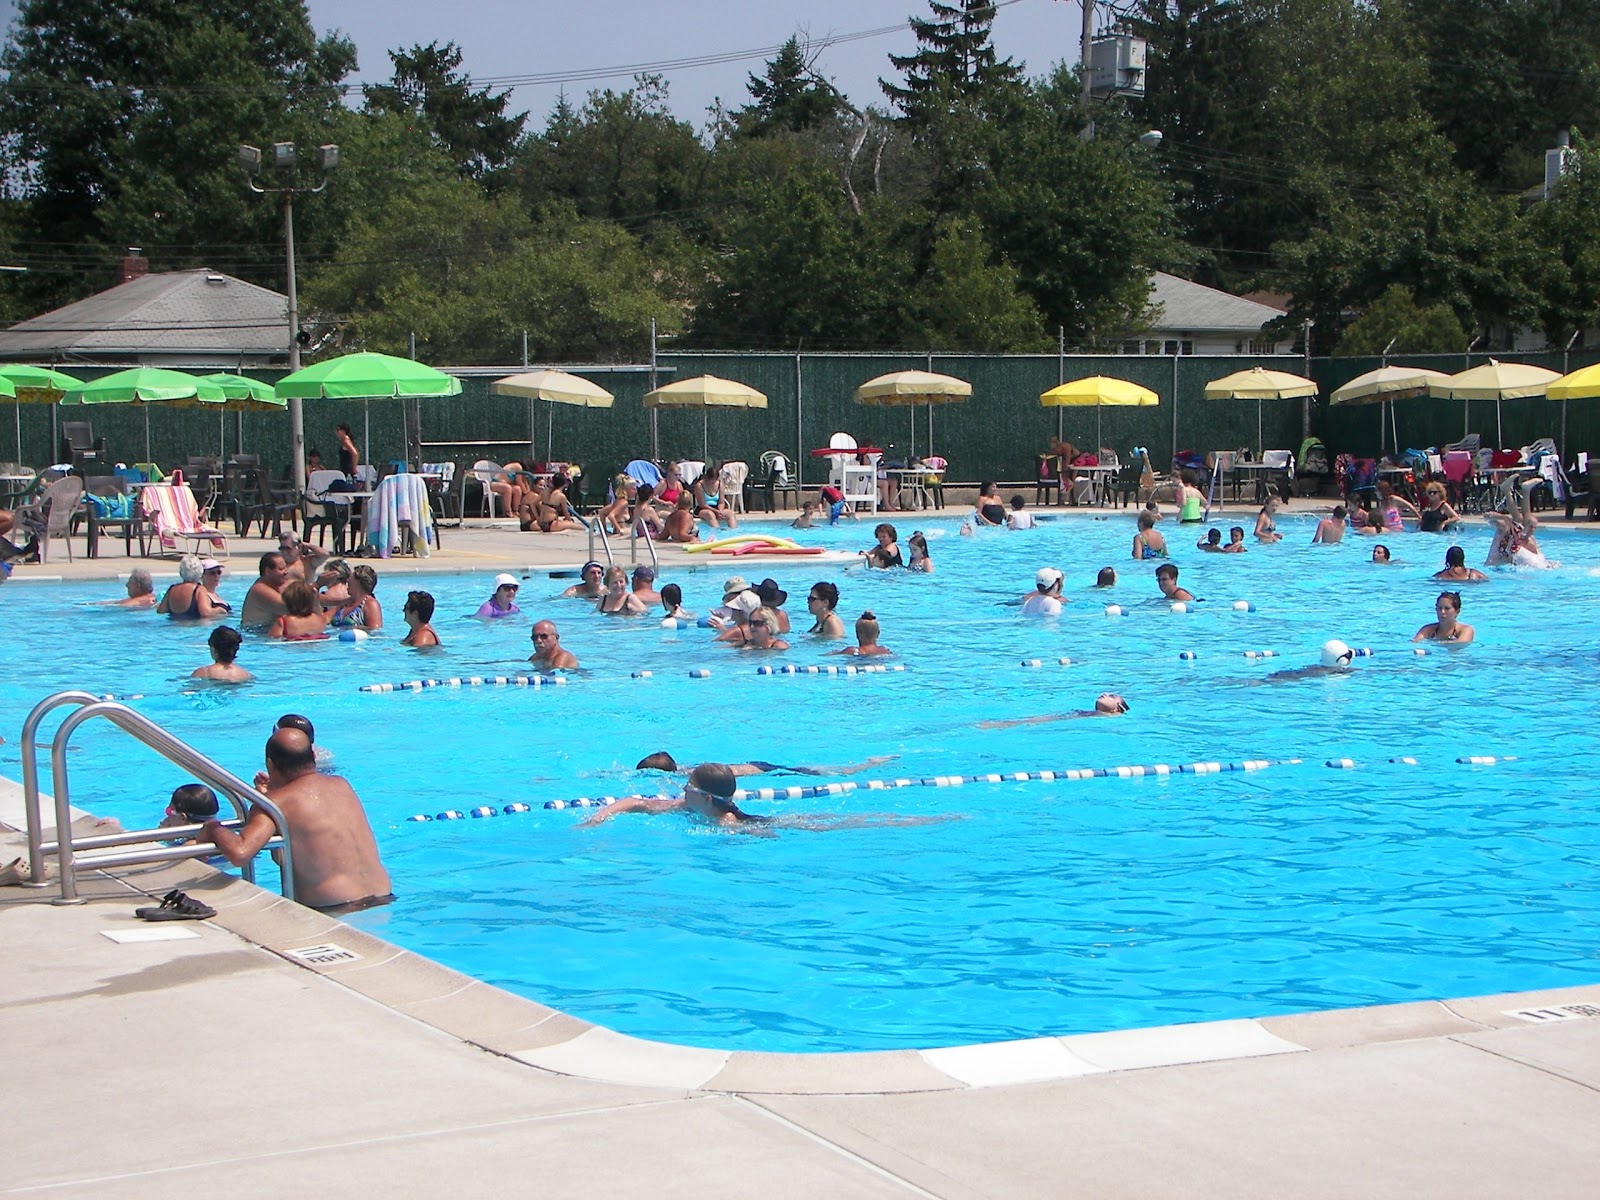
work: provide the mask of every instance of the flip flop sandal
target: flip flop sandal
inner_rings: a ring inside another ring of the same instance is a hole
[[[213,908],[189,897],[181,891],[175,890],[164,896],[159,906],[138,908],[135,916],[148,921],[201,920],[215,916],[216,912]]]

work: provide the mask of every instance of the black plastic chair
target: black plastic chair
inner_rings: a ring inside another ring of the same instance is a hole
[[[292,488],[286,489],[274,487],[265,469],[257,467],[239,467],[233,497],[234,501],[236,531],[243,536],[258,519],[261,524],[261,536],[265,537],[270,522],[274,538],[280,535],[282,520],[287,515],[293,528],[298,525],[299,501]]]
[[[1137,503],[1145,468],[1145,460],[1142,454],[1134,453],[1129,462],[1122,467],[1111,486],[1112,495],[1117,507],[1125,507],[1131,502]]]
[[[124,479],[109,477],[97,477],[86,481],[85,491],[87,496],[108,500],[128,496],[127,516],[101,516],[93,501],[89,501],[83,510],[87,524],[87,553],[90,558],[98,558],[98,544],[101,533],[121,531],[124,537],[126,555],[131,557],[131,544],[135,535],[139,538],[142,556],[147,556],[150,529],[147,521]]]

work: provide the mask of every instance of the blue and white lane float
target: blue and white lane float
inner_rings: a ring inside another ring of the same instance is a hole
[[[1282,657],[1282,653],[1276,650],[1265,649],[1261,650],[1246,650],[1239,653],[1246,659],[1262,659]],[[1364,658],[1373,657],[1375,653],[1371,648],[1358,648],[1350,651],[1353,658]],[[1196,651],[1190,650],[1179,651],[1178,658],[1183,661],[1196,661],[1200,656]],[[1424,650],[1419,649],[1412,651],[1417,654],[1426,654]]]
[[[835,677],[907,672],[907,667],[902,664],[831,665],[807,665],[786,664],[778,666],[763,665],[756,668],[756,674],[766,676],[782,675],[795,676],[807,675]]]
[[[1039,669],[1045,667],[1045,660],[1039,658],[1023,659],[1019,665],[1026,669]],[[1054,664],[1063,667],[1067,667],[1075,665],[1082,665],[1082,661],[1063,656],[1056,659]]]
[[[363,693],[384,694],[406,691],[415,692],[438,688],[495,687],[531,687],[564,686],[569,682],[565,677],[556,675],[515,675],[511,676],[487,676],[453,677],[441,679],[423,679],[391,683],[376,683],[361,685],[359,691]]]
[[[840,796],[859,791],[884,791],[912,787],[945,788],[987,783],[1077,781],[1098,778],[1163,778],[1182,775],[1204,776],[1234,772],[1256,772],[1276,766],[1300,765],[1304,760],[1295,758],[1279,760],[1243,760],[1235,762],[1200,762],[1179,764],[1128,765],[1105,768],[1087,768],[1050,771],[994,773],[853,781],[813,785],[735,790],[734,800],[779,800]],[[520,814],[535,810],[533,805],[518,802],[496,809],[488,805],[466,810],[448,810],[434,815],[416,814],[405,819],[410,822],[446,821]],[[545,801],[543,810],[604,808],[626,797],[606,796]],[[671,798],[658,792],[656,798]]]

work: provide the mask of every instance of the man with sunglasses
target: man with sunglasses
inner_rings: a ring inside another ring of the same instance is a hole
[[[531,637],[536,650],[530,659],[537,669],[544,672],[576,669],[579,664],[576,657],[561,646],[558,631],[554,623],[548,620],[540,620],[533,625]]]

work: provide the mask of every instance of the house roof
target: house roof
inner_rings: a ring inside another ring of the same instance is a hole
[[[287,354],[287,303],[284,295],[215,271],[199,270],[147,274],[0,331],[0,359],[47,357],[99,361],[143,355],[215,357]]]
[[[1284,316],[1286,311],[1162,272],[1154,272],[1152,279],[1151,305],[1156,311],[1152,326],[1155,331],[1192,333],[1206,331],[1256,334],[1268,321]]]

